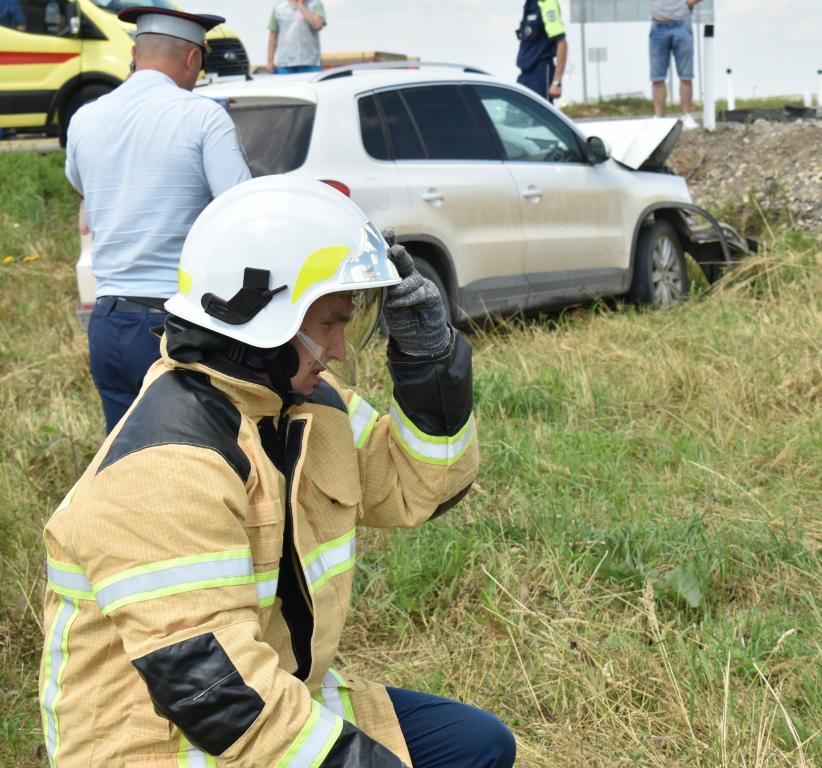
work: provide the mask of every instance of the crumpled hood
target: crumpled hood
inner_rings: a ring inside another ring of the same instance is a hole
[[[608,143],[612,158],[621,164],[633,170],[654,171],[662,168],[676,145],[682,130],[681,120],[675,118],[611,120],[575,122],[577,126],[587,137],[598,136]]]

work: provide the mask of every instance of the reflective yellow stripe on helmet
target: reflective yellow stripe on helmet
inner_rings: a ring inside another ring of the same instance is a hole
[[[307,289],[315,284],[333,277],[342,262],[351,252],[347,246],[330,246],[313,252],[306,259],[301,268],[292,292],[291,300],[294,305]]]

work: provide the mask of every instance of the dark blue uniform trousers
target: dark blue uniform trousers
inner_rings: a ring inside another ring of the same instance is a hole
[[[389,687],[387,691],[396,713],[415,768],[512,768],[516,754],[516,744],[512,733],[496,716],[478,708],[458,702],[422,693]]]
[[[521,72],[516,81],[529,89],[552,102],[553,98],[549,96],[548,91],[549,84],[553,81],[555,69],[555,62],[553,58],[548,59],[542,59],[537,62],[534,67],[526,72]]]
[[[96,302],[90,318],[88,333],[90,366],[92,377],[102,400],[107,432],[111,431],[129,407],[139,392],[145,373],[152,363],[159,358],[159,338],[150,332],[152,328],[163,325],[166,313],[150,312],[148,306],[138,311],[123,312],[115,310],[116,297],[103,297]]]

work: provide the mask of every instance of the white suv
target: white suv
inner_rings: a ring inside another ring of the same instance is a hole
[[[392,227],[413,256],[421,272],[435,281],[446,298],[452,319],[462,321],[487,314],[565,305],[601,296],[628,294],[635,301],[675,304],[689,291],[683,249],[691,253],[713,279],[737,251],[746,251],[746,241],[693,205],[685,181],[663,167],[682,129],[677,120],[642,121],[610,139],[619,156],[612,159],[603,140],[586,136],[574,123],[530,91],[465,66],[394,62],[344,67],[312,75],[270,76],[198,88],[198,93],[223,102],[237,125],[253,175],[291,173],[326,181],[351,197],[379,227]]]

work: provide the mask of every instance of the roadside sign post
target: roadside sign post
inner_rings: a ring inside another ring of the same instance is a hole
[[[710,132],[716,129],[716,111],[715,102],[714,79],[711,73],[714,67],[714,24],[705,24],[705,43],[704,47],[705,65],[706,69],[709,74],[706,78],[706,84],[703,105],[703,127]]]
[[[726,69],[727,81],[726,79],[727,87],[727,110],[731,111],[736,109],[733,82],[732,71],[731,67]]]
[[[596,64],[597,72],[597,85],[598,101],[602,101],[601,80],[601,71],[600,64],[607,61],[607,48],[603,47],[593,47],[588,49],[587,53],[587,57],[590,62]]]
[[[586,35],[587,5],[585,0],[583,0],[581,8],[581,18],[580,22],[581,28],[581,39],[583,52],[586,50]],[[587,78],[586,57],[583,53],[582,59],[583,89],[583,103],[587,103],[588,99],[587,84]],[[573,20],[573,13],[572,15],[572,22]]]

